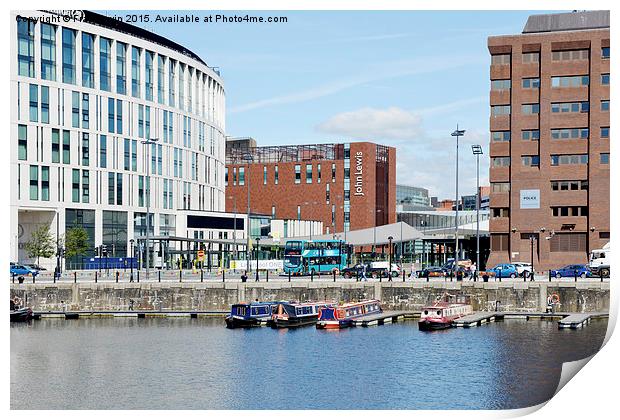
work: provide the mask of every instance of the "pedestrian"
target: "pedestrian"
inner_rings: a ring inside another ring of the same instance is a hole
[[[475,275],[477,278],[477,268],[476,263],[472,263],[469,269],[470,270],[470,274],[471,278],[474,278]]]
[[[362,281],[367,281],[366,270],[367,270],[367,266],[363,266],[362,271]]]
[[[241,277],[241,282],[243,283],[247,282],[247,271],[244,271],[244,272]]]

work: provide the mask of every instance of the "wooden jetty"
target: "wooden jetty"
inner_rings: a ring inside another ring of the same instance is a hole
[[[467,328],[472,327],[479,326],[486,323],[495,321],[498,314],[497,312],[476,312],[476,313],[464,316],[453,321],[453,326],[458,327],[462,327]]]
[[[544,312],[476,312],[453,321],[453,326],[466,328],[480,326],[487,323],[505,319],[523,319],[527,320],[534,319],[547,319],[554,320],[559,318],[558,325],[559,329],[570,328],[575,329],[580,328],[589,323],[591,319],[609,317],[608,313],[580,313],[552,312],[548,313]]]
[[[165,311],[151,310],[153,311],[135,310],[132,311],[127,310],[123,311],[35,311],[33,314],[33,319],[50,318],[76,319],[85,318],[118,317],[133,317],[137,318],[158,317],[184,317],[195,318],[207,316],[222,316],[228,314],[228,311]]]
[[[400,319],[402,319],[406,316],[409,316],[413,313],[410,311],[385,311],[380,313],[367,315],[357,318],[353,321],[353,326],[359,326],[366,327],[376,325],[383,325],[389,323],[396,322]]]
[[[592,320],[590,319],[607,317],[608,319],[609,314],[603,313],[580,313],[576,314],[572,314],[558,321],[558,328],[561,329],[569,328],[572,329],[576,329],[581,328],[589,323]]]

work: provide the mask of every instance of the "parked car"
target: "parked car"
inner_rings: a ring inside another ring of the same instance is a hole
[[[37,264],[28,264],[29,267],[35,270],[40,271],[46,271],[46,268],[43,267]]]
[[[581,264],[574,264],[572,265],[568,265],[563,267],[556,270],[551,270],[550,273],[551,276],[556,278],[569,277],[575,277],[575,276],[583,278],[591,277],[591,272],[587,265]]]
[[[442,276],[444,275],[444,271],[442,267],[436,266],[431,266],[424,268],[416,272],[417,277],[421,278],[430,277],[437,277]]]
[[[387,273],[388,272],[388,268],[390,264],[389,261],[376,261],[370,263],[370,268],[373,270],[383,270]],[[392,277],[397,277],[399,276],[401,272],[401,268],[396,263],[392,263],[391,265],[391,269]]]
[[[528,277],[532,271],[532,267],[531,263],[523,262],[514,262],[512,263],[516,266],[518,273],[519,277],[523,277],[526,272],[525,277]]]
[[[514,264],[498,264],[489,271],[493,273],[495,277],[508,278],[508,277],[512,278],[516,278],[519,274],[517,268]]]
[[[364,270],[367,278],[377,278],[381,277],[385,278],[389,276],[386,268],[374,268],[369,264],[358,264],[341,270],[342,275],[346,278],[363,277]]]
[[[32,268],[32,267],[25,265],[19,264],[15,264],[10,267],[10,272],[11,276],[15,275],[16,276],[34,275],[34,276],[38,275],[38,270]]]

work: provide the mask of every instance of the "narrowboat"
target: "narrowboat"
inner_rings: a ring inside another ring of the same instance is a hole
[[[15,309],[10,311],[10,321],[13,322],[25,322],[31,320],[33,315],[33,311],[28,307],[24,307],[26,308],[21,308]]]
[[[347,328],[353,326],[354,320],[363,316],[374,314],[381,313],[382,309],[378,300],[365,300],[360,302],[348,303],[332,307],[323,307],[319,309],[319,314],[316,329],[334,329]]]
[[[230,312],[225,318],[227,328],[243,328],[259,326],[266,326],[270,325],[272,320],[271,318],[274,310],[280,302],[254,302],[248,303],[242,302],[237,304],[233,304]]]
[[[306,302],[302,303],[294,302],[283,302],[278,304],[272,316],[271,328],[287,328],[305,326],[317,323],[319,311],[323,308],[328,307],[332,307],[334,303],[318,302]]]
[[[456,296],[446,294],[443,299],[438,300],[433,304],[422,308],[421,317],[418,324],[420,330],[425,331],[438,330],[452,327],[453,321],[462,317],[473,313],[472,307],[469,303],[467,297],[463,296],[454,297]]]

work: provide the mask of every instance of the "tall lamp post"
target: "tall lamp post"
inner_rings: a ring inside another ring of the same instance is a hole
[[[481,198],[480,196],[479,173],[479,158],[483,153],[481,145],[472,145],[472,151],[476,158],[476,173],[477,177],[476,192],[476,270],[474,274],[476,279],[478,276],[478,272],[480,269],[480,246],[479,239],[480,241],[479,226],[479,218],[480,202]]]
[[[152,138],[150,139],[141,141],[142,144],[146,145],[146,157],[147,179],[147,191],[146,206],[147,210],[146,217],[147,226],[146,233],[146,253],[145,257],[146,267],[146,279],[149,280],[150,266],[150,237],[150,186],[151,183],[150,178],[150,168],[151,164],[149,154],[149,146],[157,144],[158,138]]]
[[[388,280],[391,281],[392,281],[392,245],[393,237],[391,236],[388,237],[389,245],[389,250],[388,248],[389,256],[388,275]]]
[[[459,137],[465,135],[465,130],[460,130],[458,124],[457,125],[456,130],[451,133],[451,136],[456,137],[456,161],[455,190],[455,211],[456,209],[455,218],[455,255],[454,270],[456,270],[458,266],[459,256],[458,229],[458,216],[459,198],[458,185],[459,175],[458,171],[459,143]]]
[[[259,249],[260,237],[256,237],[256,277],[255,279],[258,283],[259,279],[259,268],[258,270],[259,264]]]
[[[134,249],[134,238],[130,239],[130,253],[131,257],[130,272],[130,282],[133,282],[133,267],[135,258]]]

